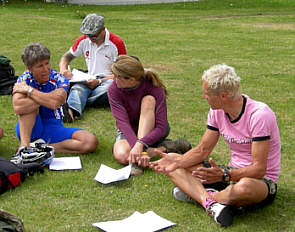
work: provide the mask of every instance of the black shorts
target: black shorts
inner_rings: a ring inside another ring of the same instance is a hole
[[[251,209],[253,207],[261,207],[270,204],[274,201],[277,191],[277,184],[270,179],[264,177],[264,178],[260,179],[267,185],[268,189],[268,194],[266,198],[262,201],[258,203],[251,205]],[[207,188],[213,188],[219,191],[221,191],[231,184],[235,184],[237,182],[233,182],[227,183],[220,181],[222,182],[218,182],[210,184],[204,184],[204,187]],[[218,165],[220,168],[230,170],[235,168],[228,166],[222,165]],[[203,161],[203,166],[207,168],[209,168],[212,166],[208,163],[210,162],[205,161],[204,163]],[[247,208],[248,206],[244,207],[242,208]]]

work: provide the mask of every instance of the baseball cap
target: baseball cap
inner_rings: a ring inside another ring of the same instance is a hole
[[[80,32],[83,34],[88,35],[92,35],[99,31],[100,30],[104,27],[104,17],[94,13],[92,14],[88,14],[84,19],[82,22],[80,29]]]

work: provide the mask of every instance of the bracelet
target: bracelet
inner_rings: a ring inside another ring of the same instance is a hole
[[[135,142],[142,143],[140,144],[144,145],[144,146],[147,150],[149,147],[147,144],[140,140],[138,140]]]
[[[99,85],[102,83],[102,80],[100,79],[98,79]]]
[[[28,92],[27,90],[27,96],[30,97],[32,92],[33,92],[34,88],[33,89],[30,85]]]

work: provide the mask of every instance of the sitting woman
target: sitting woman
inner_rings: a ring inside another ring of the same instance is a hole
[[[166,88],[156,72],[152,70],[145,69],[137,57],[124,55],[120,55],[116,61],[111,66],[111,70],[113,74],[114,81],[108,91],[108,96],[113,116],[116,120],[117,132],[117,137],[113,149],[113,153],[116,160],[122,164],[132,163],[132,168],[131,175],[137,175],[142,174],[142,167],[147,167],[151,158],[156,155],[154,148],[156,147],[163,152],[171,152],[184,153],[192,147],[186,140],[182,139],[174,141],[164,139],[168,136],[170,130],[167,118],[167,113],[166,100],[167,92]]]
[[[68,79],[50,68],[50,52],[45,46],[39,43],[31,43],[25,47],[21,57],[27,69],[18,79],[13,89],[13,105],[14,111],[18,116],[18,120],[16,128],[17,135],[20,140],[20,148],[29,148],[31,142],[38,139],[42,139],[47,143],[54,147],[56,152],[69,153],[87,153],[92,152],[96,149],[98,142],[97,138],[90,132],[76,128],[67,128],[62,125],[62,118],[63,114],[60,106],[66,102],[67,93],[69,85]],[[15,156],[20,156],[18,152]]]

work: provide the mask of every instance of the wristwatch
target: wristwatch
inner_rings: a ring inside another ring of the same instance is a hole
[[[33,92],[34,88],[30,86],[27,92],[27,96],[30,97],[31,93]]]
[[[231,179],[231,177],[228,169],[224,169],[223,172],[224,170],[223,174],[222,181],[226,183],[229,183]]]

